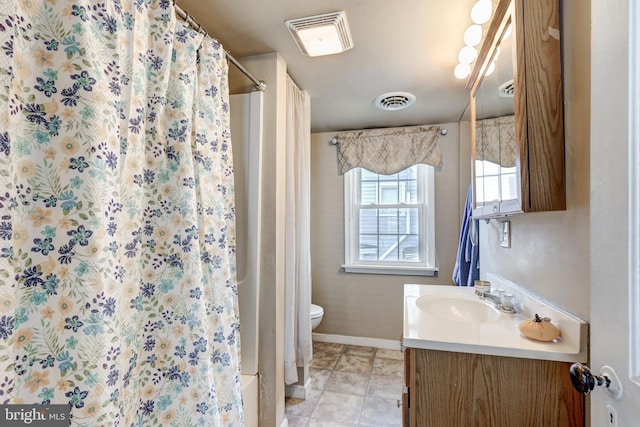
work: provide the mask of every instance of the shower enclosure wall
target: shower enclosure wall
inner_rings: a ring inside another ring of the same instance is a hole
[[[243,399],[245,427],[258,426],[258,330],[260,281],[259,277],[260,247],[260,205],[261,183],[262,116],[263,92],[253,92],[230,96],[231,130],[234,166],[236,214],[236,255],[240,325]]]

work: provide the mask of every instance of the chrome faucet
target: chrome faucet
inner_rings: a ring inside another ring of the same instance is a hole
[[[517,302],[515,297],[513,294],[507,293],[502,289],[498,289],[494,292],[491,292],[491,287],[490,282],[484,281],[476,281],[475,286],[475,294],[478,295],[480,299],[490,301],[501,311],[505,313],[513,314],[517,312],[516,307]]]

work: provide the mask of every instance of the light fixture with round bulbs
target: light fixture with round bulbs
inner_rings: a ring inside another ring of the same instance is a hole
[[[458,53],[458,58],[459,62],[454,70],[454,74],[457,79],[463,79],[469,76],[471,72],[471,64],[477,59],[477,52],[476,48],[482,40],[484,30],[483,25],[488,22],[491,18],[493,10],[493,0],[477,0],[471,10],[471,19],[473,22],[465,31],[463,37],[465,45]],[[491,67],[495,68],[495,64],[491,64]]]
[[[477,24],[471,24],[467,29],[464,34],[463,38],[466,45],[471,46],[477,46],[480,42],[482,38],[482,27]]]
[[[459,63],[456,67],[455,66],[454,73],[455,77],[459,79],[463,79],[469,76],[471,69],[470,65],[468,64]]]
[[[459,51],[458,58],[459,62],[463,64],[470,64],[476,59],[477,53],[476,49],[474,47],[470,46],[465,46]]]
[[[471,17],[472,21],[476,24],[483,24],[489,21],[490,17],[491,18],[493,6],[491,0],[478,0],[474,5],[471,10]]]

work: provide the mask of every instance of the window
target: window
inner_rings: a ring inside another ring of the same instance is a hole
[[[506,167],[487,160],[475,160],[476,176],[476,204],[479,206],[495,202],[517,199],[517,179],[516,175],[517,171],[517,167]]]
[[[345,271],[356,273],[369,273],[415,275],[434,275],[438,269],[435,255],[434,218],[434,167],[418,164],[392,175],[380,175],[361,168],[352,169],[345,174]]]

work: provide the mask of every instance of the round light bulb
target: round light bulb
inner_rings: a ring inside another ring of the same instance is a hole
[[[460,63],[455,67],[454,72],[455,77],[459,79],[463,79],[467,77],[470,74],[471,68],[469,64]]]
[[[491,62],[487,69],[485,73],[485,76],[487,76],[493,73],[496,67],[496,63],[494,61],[492,62]]]
[[[492,12],[492,0],[478,0],[474,5],[471,10],[471,18],[474,23],[482,25],[490,20]]]
[[[468,27],[464,33],[463,39],[466,45],[471,46],[475,46],[479,44],[481,40],[482,36],[482,27],[477,24],[473,24]]]
[[[475,48],[471,46],[465,46],[459,51],[458,58],[460,63],[465,64],[469,64],[474,61],[477,55],[477,52]]]

